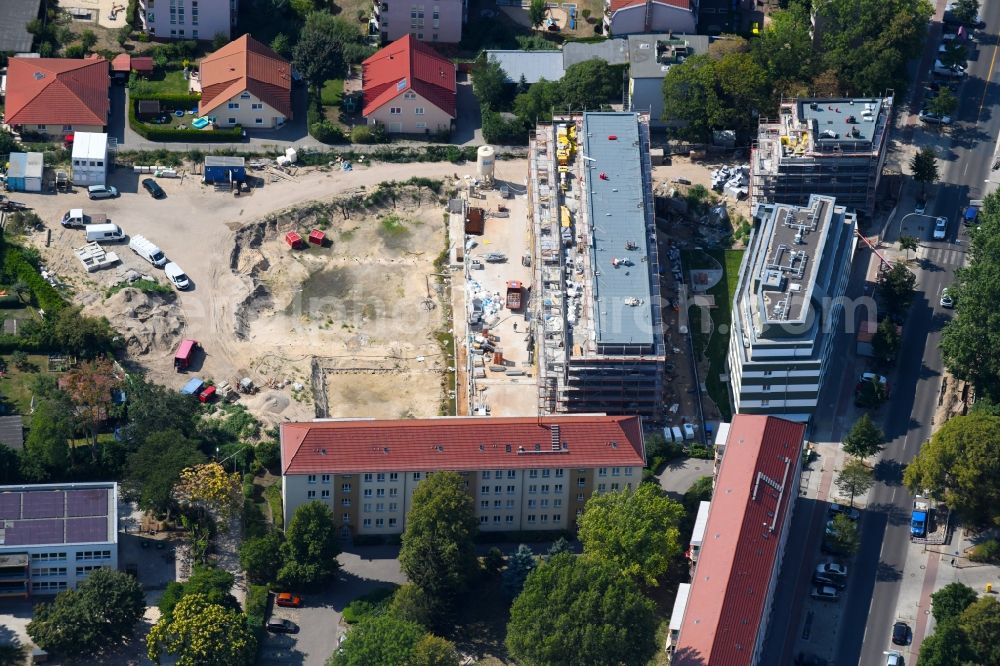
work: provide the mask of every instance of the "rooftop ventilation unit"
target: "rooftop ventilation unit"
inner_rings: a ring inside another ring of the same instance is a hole
[[[779,291],[782,289],[784,281],[781,271],[777,270],[765,270],[762,276],[762,285],[765,290],[772,291]]]

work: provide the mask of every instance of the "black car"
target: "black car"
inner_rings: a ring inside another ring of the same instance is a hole
[[[909,626],[905,622],[899,621],[893,625],[892,634],[892,643],[896,645],[905,646],[909,644],[910,630]]]
[[[274,633],[282,633],[293,634],[298,633],[299,627],[294,623],[287,619],[271,619],[266,624],[267,631]]]
[[[150,178],[142,179],[142,185],[151,195],[155,199],[160,199],[165,198],[166,194],[164,190],[160,187],[156,181]]]

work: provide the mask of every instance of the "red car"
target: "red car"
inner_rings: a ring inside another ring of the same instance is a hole
[[[275,602],[277,606],[286,607],[300,607],[302,604],[302,598],[287,592],[281,592],[276,595]]]

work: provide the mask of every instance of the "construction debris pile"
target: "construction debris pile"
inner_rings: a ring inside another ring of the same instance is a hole
[[[747,197],[749,192],[749,165],[738,165],[734,166],[724,166],[711,172],[713,190],[720,192],[737,200],[741,200]]]

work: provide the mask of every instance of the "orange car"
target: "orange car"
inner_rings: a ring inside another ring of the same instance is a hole
[[[300,607],[302,604],[302,598],[287,592],[281,592],[276,595],[276,599],[275,601],[276,605],[283,607]]]

